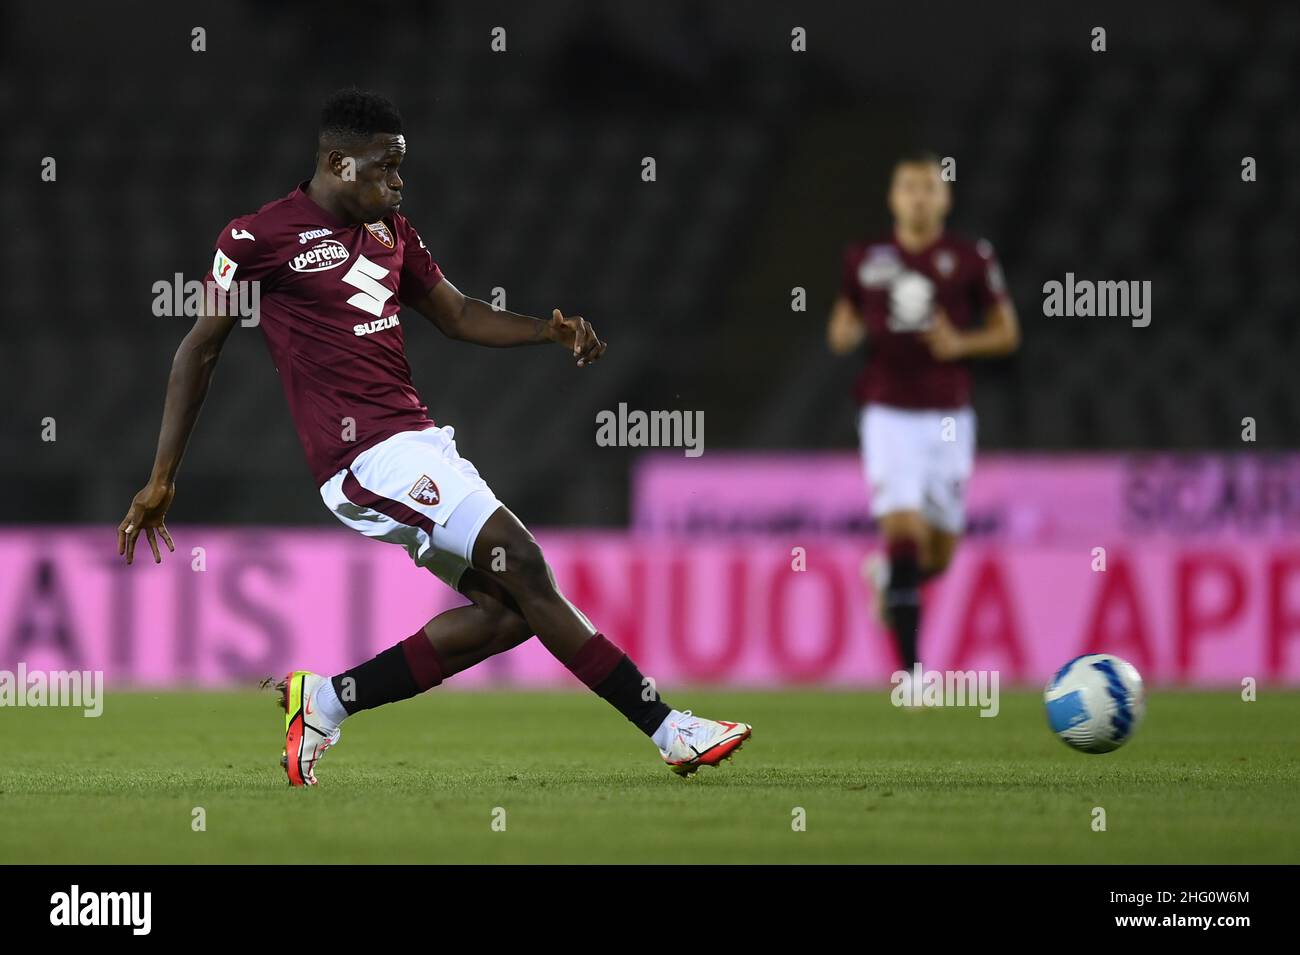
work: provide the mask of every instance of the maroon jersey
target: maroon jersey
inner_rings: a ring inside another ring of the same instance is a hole
[[[1006,298],[1002,274],[991,245],[985,240],[974,242],[946,233],[920,252],[906,252],[893,237],[846,248],[840,292],[856,307],[867,329],[867,359],[854,387],[859,404],[878,403],[906,408],[949,409],[966,406],[970,401],[970,372],[965,362],[934,360],[920,334],[930,326],[936,304],[944,309],[953,325],[960,329],[977,324],[989,306]]]
[[[307,196],[304,182],[288,195],[229,223],[217,238],[213,265],[204,282],[229,290],[233,282],[260,282],[259,323],[283,386],[295,426],[316,482],[323,483],[350,463],[363,450],[398,432],[434,427],[412,383],[398,313],[401,303],[414,303],[444,278],[413,226],[398,212],[370,225],[342,223]]]

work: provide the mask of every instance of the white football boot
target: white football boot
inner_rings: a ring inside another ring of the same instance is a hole
[[[733,755],[752,734],[752,727],[748,724],[723,721],[714,721],[696,717],[688,710],[683,713],[681,719],[669,724],[673,734],[668,748],[660,750],[661,756],[672,771],[683,777],[688,777],[702,766],[716,766]]]
[[[341,736],[341,727],[327,722],[315,708],[314,697],[316,690],[326,678],[309,671],[293,671],[274,687],[280,692],[280,705],[285,711],[285,749],[280,761],[292,786],[310,786],[318,784],[314,772],[315,764],[331,746],[337,743]]]

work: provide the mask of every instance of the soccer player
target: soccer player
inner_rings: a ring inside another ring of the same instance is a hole
[[[287,195],[231,222],[220,232],[205,285],[218,308],[205,309],[179,346],[170,372],[156,457],[149,482],[135,497],[118,530],[118,551],[131,564],[138,535],[144,531],[156,562],[162,560],[155,534],[174,552],[164,519],[175,493],[176,475],[222,348],[237,320],[228,304],[244,283],[259,282],[261,329],[277,369],[298,434],[325,504],[343,524],[364,535],[405,547],[413,560],[469,599],[470,605],[446,611],[379,655],[331,678],[297,669],[278,685],[286,716],[284,767],[292,785],[315,785],[315,763],[340,737],[341,723],[356,713],[415,695],[536,635],[552,655],[655,742],[668,766],[682,777],[727,758],[752,734],[749,724],[706,720],[668,707],[633,662],[563,596],[537,542],[511,511],[499,502],[472,464],[458,454],[452,427],[434,425],[412,383],[398,313],[402,304],[415,309],[449,338],[494,347],[558,343],[585,369],[607,350],[586,320],[554,310],[549,322],[505,311],[464,295],[445,278],[420,236],[399,210],[404,183],[398,170],[407,151],[401,118],[391,101],[351,88],[332,95],[322,109],[314,175]]]
[[[1018,321],[991,244],[984,240],[973,242],[944,231],[952,196],[938,157],[926,152],[904,155],[895,165],[887,199],[895,226],[892,235],[846,248],[840,290],[829,319],[828,342],[833,353],[846,354],[866,343],[866,361],[854,388],[860,409],[859,434],[872,511],[884,540],[885,556],[876,555],[864,566],[875,591],[877,615],[891,632],[904,670],[910,674],[918,662],[922,583],[947,569],[964,526],[964,494],[973,467],[976,421],[971,405],[970,359],[1008,355],[1019,346]]]

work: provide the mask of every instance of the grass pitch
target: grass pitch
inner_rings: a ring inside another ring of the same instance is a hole
[[[1101,757],[1069,751],[1046,728],[1039,693],[1002,693],[1000,716],[982,719],[973,708],[904,713],[890,706],[886,692],[672,692],[671,699],[707,715],[753,722],[756,734],[732,762],[684,781],[668,772],[647,740],[597,698],[581,693],[454,692],[444,689],[349,720],[340,743],[320,764],[316,789],[291,791],[279,766],[283,720],[269,693],[127,693],[107,696],[103,717],[86,720],[77,709],[0,709],[0,862],[57,863],[827,862],[1276,863],[1300,861],[1300,694],[1263,689],[1259,702],[1243,703],[1236,693],[1153,693],[1145,722],[1127,748]],[[1092,830],[1094,806],[1106,811],[1106,832]],[[206,832],[192,829],[196,806],[205,810]],[[791,826],[802,808],[807,830]]]

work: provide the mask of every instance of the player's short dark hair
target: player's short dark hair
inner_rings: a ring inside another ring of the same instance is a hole
[[[345,144],[367,139],[379,133],[399,134],[403,132],[401,116],[393,103],[382,95],[352,87],[335,91],[327,98],[321,109],[319,133],[322,142],[332,146]]]
[[[906,165],[935,165],[942,166],[942,159],[937,153],[931,150],[918,148],[903,152],[895,160],[894,169]]]

